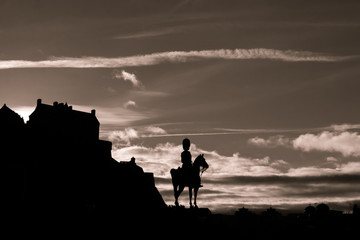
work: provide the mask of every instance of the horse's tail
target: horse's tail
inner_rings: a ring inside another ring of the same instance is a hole
[[[179,166],[177,169],[173,168],[170,170],[171,178],[172,176],[172,181],[173,183],[177,183],[179,180],[179,178],[181,174],[181,169]]]
[[[172,168],[170,171],[170,173],[173,180],[175,178],[177,173],[177,169]]]
[[[173,177],[179,174],[179,171],[182,169],[179,167],[176,169],[172,168],[170,171],[171,176]]]
[[[175,184],[176,172],[178,171],[176,169],[172,168],[170,171],[172,182],[174,184]]]

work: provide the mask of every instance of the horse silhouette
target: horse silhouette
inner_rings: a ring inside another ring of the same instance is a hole
[[[194,188],[194,205],[197,209],[197,204],[196,202],[198,190],[201,182],[200,177],[200,173],[204,172],[209,166],[204,157],[204,154],[199,154],[201,155],[197,156],[193,163],[190,171],[188,177],[186,175],[183,170],[179,167],[178,169],[172,169],[170,170],[174,192],[175,201],[175,205],[179,207],[178,199],[180,195],[183,191],[186,185],[189,189],[189,199],[190,207],[193,208],[192,201],[192,191]]]

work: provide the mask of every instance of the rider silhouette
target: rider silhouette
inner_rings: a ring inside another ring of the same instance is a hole
[[[189,184],[191,171],[192,167],[192,162],[191,158],[192,158],[190,151],[189,153],[190,145],[190,141],[188,138],[184,138],[182,143],[184,151],[181,154],[182,170],[187,184]]]

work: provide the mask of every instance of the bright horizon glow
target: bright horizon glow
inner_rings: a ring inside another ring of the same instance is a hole
[[[21,107],[17,107],[13,108],[13,112],[14,111],[18,114],[23,118],[25,123],[29,120],[29,117],[31,114],[35,109],[34,107],[26,106],[19,106]]]

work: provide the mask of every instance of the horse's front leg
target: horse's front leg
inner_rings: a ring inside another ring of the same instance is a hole
[[[190,208],[192,208],[193,207],[192,202],[192,189],[193,188],[189,187],[189,200]]]
[[[198,190],[200,188],[196,187],[194,189],[194,204],[195,208],[198,208],[196,200],[197,200],[197,196]]]
[[[179,206],[178,199],[179,194],[178,193],[178,189],[177,191],[178,186],[174,184],[173,185],[174,195],[175,201],[175,205],[178,206]]]

